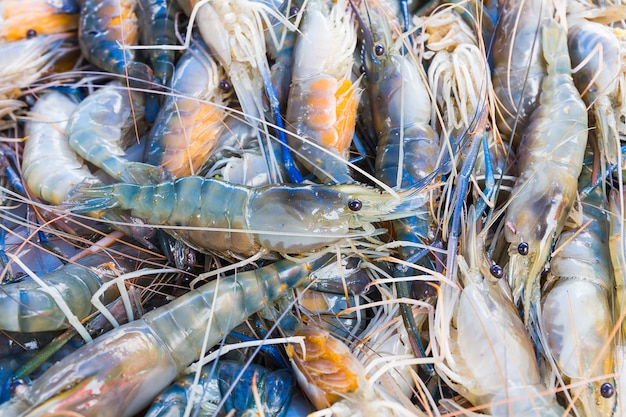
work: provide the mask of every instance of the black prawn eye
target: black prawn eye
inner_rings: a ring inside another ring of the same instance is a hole
[[[26,37],[29,39],[31,39],[37,36],[37,34],[36,30],[32,29],[28,29],[26,33]]]
[[[291,7],[291,9],[289,11],[289,17],[293,17],[297,15],[299,13],[300,9],[298,7],[294,6],[295,7]]]
[[[614,388],[612,384],[610,383],[605,383],[601,385],[600,390],[601,396],[604,398],[609,398],[613,396],[614,394]]]
[[[490,267],[490,272],[492,276],[499,279],[503,277],[503,269],[499,265],[495,264]]]
[[[354,199],[356,200],[350,200],[347,205],[349,209],[350,210],[354,212],[360,211],[362,207],[362,203],[360,200]]]
[[[520,255],[524,256],[528,255],[529,251],[529,247],[528,243],[524,242],[521,242],[518,246],[517,250]]]
[[[380,57],[381,56],[385,53],[385,47],[381,44],[376,44],[374,47],[374,53],[375,55]]]
[[[227,93],[231,91],[232,87],[232,86],[228,80],[222,79],[219,84],[219,88],[224,92]]]

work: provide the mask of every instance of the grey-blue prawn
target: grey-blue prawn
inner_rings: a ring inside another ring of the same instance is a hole
[[[131,215],[156,226],[168,226],[165,231],[200,251],[216,251],[231,255],[249,256],[258,254],[260,250],[288,253],[301,253],[322,248],[349,236],[350,229],[362,228],[361,236],[373,233],[372,222],[405,217],[415,203],[424,200],[424,195],[419,188],[411,189],[399,193],[395,196],[370,187],[356,184],[332,186],[312,185],[273,185],[254,187],[233,184],[218,180],[199,177],[184,177],[173,181],[169,181],[154,185],[142,186],[130,184],[114,184],[110,186],[90,188],[84,187],[68,199],[63,206],[73,212],[85,212],[115,208],[130,210]]]
[[[128,77],[131,85],[146,87],[152,81],[153,73],[149,66],[139,61],[134,51],[124,47],[128,45],[134,45],[137,41],[137,18],[135,11],[137,0],[82,0],[79,25],[79,41],[82,53],[89,62],[102,69],[123,77]]]
[[[180,375],[190,363],[198,359],[203,353],[202,346],[210,348],[218,343],[231,330],[287,290],[304,283],[311,272],[324,265],[330,258],[326,255],[307,262],[296,263],[284,260],[265,267],[216,280],[186,294],[166,305],[146,314],[140,319],[114,329],[57,363],[39,378],[25,391],[0,407],[3,417],[33,417],[55,412],[76,412],[85,417],[108,415],[130,417],[145,407]]]
[[[548,74],[543,78],[539,102],[522,137],[518,151],[518,168],[520,172],[506,209],[505,224],[505,237],[509,245],[509,278],[516,303],[523,298],[524,318],[528,325],[531,310],[539,301],[539,280],[541,272],[549,258],[554,241],[563,228],[577,195],[577,182],[581,171],[587,139],[587,114],[586,107],[572,80],[568,50],[566,28],[550,18],[543,23],[541,34],[541,44]]]

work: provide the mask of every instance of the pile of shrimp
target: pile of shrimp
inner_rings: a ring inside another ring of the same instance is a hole
[[[626,2],[581,0],[0,0],[0,319],[0,416],[404,416],[626,417],[626,244],[624,239],[626,143]]]

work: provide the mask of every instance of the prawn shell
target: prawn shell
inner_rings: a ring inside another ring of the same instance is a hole
[[[3,16],[3,21],[0,27],[0,36],[8,41],[15,41],[28,37],[29,31],[34,30],[37,35],[44,35],[68,32],[78,29],[78,13],[61,13],[46,0],[4,0],[0,6],[0,11]]]

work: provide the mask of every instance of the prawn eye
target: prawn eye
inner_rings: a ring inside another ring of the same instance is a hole
[[[36,30],[32,29],[28,29],[26,33],[26,37],[29,39],[31,39],[37,36],[37,34]]]
[[[381,44],[376,44],[374,47],[374,53],[375,55],[380,57],[381,56],[385,53],[385,47]]]
[[[529,247],[528,243],[524,242],[521,242],[518,246],[517,250],[520,255],[524,256],[528,255],[529,251]]]
[[[503,277],[503,269],[499,265],[495,264],[491,266],[489,270],[492,276],[499,279]]]
[[[223,92],[227,93],[231,91],[232,87],[232,86],[228,80],[222,79],[219,83],[219,87]]]
[[[541,272],[541,279],[543,279],[547,278],[547,277],[550,272],[550,268],[545,266]]]
[[[610,383],[605,383],[601,385],[600,390],[601,396],[604,398],[609,398],[613,396],[614,394],[614,388],[612,384]]]
[[[9,387],[9,391],[15,396],[19,396],[25,392],[27,384],[26,383],[23,379],[15,379],[10,382]]]
[[[350,210],[354,212],[360,211],[362,207],[362,203],[360,200],[354,199],[356,200],[350,200],[347,205],[349,209]]]
[[[295,16],[299,13],[300,9],[298,7],[294,6],[295,7],[291,7],[291,9],[289,11],[289,17],[291,17]]]

